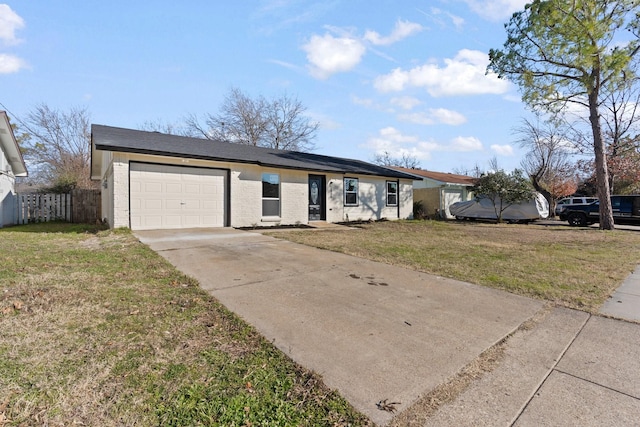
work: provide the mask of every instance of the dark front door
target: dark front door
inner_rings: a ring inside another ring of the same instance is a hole
[[[312,221],[325,220],[326,218],[325,206],[326,202],[325,187],[325,177],[317,175],[309,175],[309,220]]]

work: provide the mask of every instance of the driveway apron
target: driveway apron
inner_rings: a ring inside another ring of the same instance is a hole
[[[507,336],[544,307],[541,302],[495,290],[272,238],[258,233],[226,229],[201,229],[197,230],[164,230],[136,232],[136,236],[185,273],[197,279],[203,287],[228,308],[243,318],[294,360],[321,375],[328,386],[339,391],[354,407],[381,425],[387,424],[394,415],[375,406],[378,401],[401,402],[396,406],[399,411],[407,408],[422,395],[452,377],[484,351]]]

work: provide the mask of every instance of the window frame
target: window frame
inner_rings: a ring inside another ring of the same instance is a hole
[[[343,202],[344,206],[355,207],[359,206],[359,179],[350,177],[344,177],[343,182]],[[355,190],[347,191],[347,181],[355,181]],[[355,203],[349,203],[347,199],[347,195],[355,195]]]
[[[261,193],[261,202],[262,204],[261,209],[261,213],[262,217],[269,218],[281,218],[281,178],[279,173],[267,172],[263,172],[261,176],[261,184],[262,188]],[[265,197],[265,183],[272,185],[276,185],[269,179],[274,176],[277,177],[277,188],[278,193],[277,197]],[[265,201],[270,202],[277,201],[277,214],[265,214]]]
[[[393,181],[387,180],[385,183],[385,196],[386,206],[393,207],[397,207],[399,203],[399,182],[397,181]],[[390,194],[389,189],[389,185],[394,183],[395,187],[395,192]],[[389,200],[390,195],[394,195],[395,197],[395,203],[390,203]]]

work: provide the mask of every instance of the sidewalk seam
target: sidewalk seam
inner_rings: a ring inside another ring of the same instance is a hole
[[[553,365],[548,371],[536,388],[531,394],[513,420],[508,426],[513,427],[522,415],[536,395],[560,362],[568,350],[573,344],[577,338],[582,332],[584,328],[591,318],[593,314],[589,314],[586,319],[569,342],[561,352],[559,356]]]
[[[554,370],[565,375],[570,376],[577,379],[597,386],[614,392],[634,399],[635,400],[640,400],[640,397],[635,396],[602,384],[596,382],[576,375],[559,369]]]

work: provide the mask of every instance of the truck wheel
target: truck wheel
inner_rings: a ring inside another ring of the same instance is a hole
[[[578,226],[583,227],[588,225],[587,220],[585,215],[581,213],[572,213],[570,214],[569,214],[567,219],[568,221],[570,226]]]

